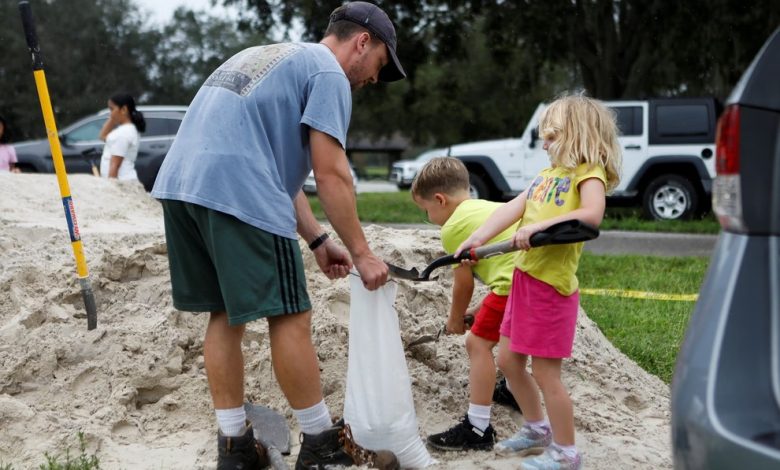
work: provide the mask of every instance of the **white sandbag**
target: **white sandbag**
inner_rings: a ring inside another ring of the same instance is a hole
[[[409,375],[402,343],[397,315],[393,306],[398,285],[393,281],[374,291],[368,291],[358,276],[350,275],[351,293],[348,364],[344,419],[350,426],[356,442],[365,448],[390,450],[396,454],[402,468],[421,468],[437,463],[429,454],[419,435]]]

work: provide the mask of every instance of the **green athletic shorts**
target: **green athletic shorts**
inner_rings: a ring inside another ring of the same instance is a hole
[[[180,310],[198,312],[227,311],[230,326],[241,324],[260,318],[311,310],[311,303],[306,290],[306,283],[301,252],[297,241],[272,234],[245,223],[232,216],[194,204],[172,200],[162,200],[174,306]]]

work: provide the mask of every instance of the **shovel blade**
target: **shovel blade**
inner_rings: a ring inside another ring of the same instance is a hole
[[[251,422],[256,437],[262,441],[261,443],[267,446],[271,445],[285,455],[290,454],[290,431],[286,419],[276,411],[264,406],[249,403],[245,403],[244,407],[247,415],[247,419]]]
[[[388,266],[390,273],[394,276],[398,278],[403,279],[414,281],[426,281],[430,279],[426,278],[420,277],[420,272],[415,268],[406,269],[386,262],[385,264]]]

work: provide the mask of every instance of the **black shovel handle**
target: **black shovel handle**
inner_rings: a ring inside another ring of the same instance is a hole
[[[598,228],[577,219],[573,219],[557,223],[531,236],[530,243],[532,247],[537,247],[555,244],[564,244],[582,242],[597,238],[599,234]],[[488,245],[461,252],[459,256],[449,255],[436,259],[426,267],[420,275],[420,279],[428,279],[432,271],[440,267],[458,263],[464,260],[478,260],[506,254],[519,249],[512,246],[511,240]]]
[[[18,4],[25,37],[31,57],[33,70],[43,70],[43,61],[35,26],[33,19],[31,7],[28,0],[20,0]]]

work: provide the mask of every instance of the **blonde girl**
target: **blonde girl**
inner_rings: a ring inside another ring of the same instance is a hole
[[[621,155],[614,115],[599,101],[580,95],[557,98],[540,117],[539,132],[552,165],[541,171],[526,190],[499,209],[459,247],[458,252],[468,247],[479,246],[519,220],[520,225],[511,242],[520,249],[516,258],[511,290],[501,328],[497,364],[507,378],[511,391],[524,413],[525,422],[516,434],[496,445],[498,452],[534,457],[523,460],[521,466],[527,469],[580,469],[582,460],[576,448],[572,402],[561,380],[561,360],[571,356],[579,301],[576,273],[583,243],[530,248],[529,239],[535,233],[563,220],[578,219],[598,227],[604,215],[606,193],[618,184]],[[547,412],[545,417],[541,402],[543,396]],[[526,368],[530,358],[532,375]]]

